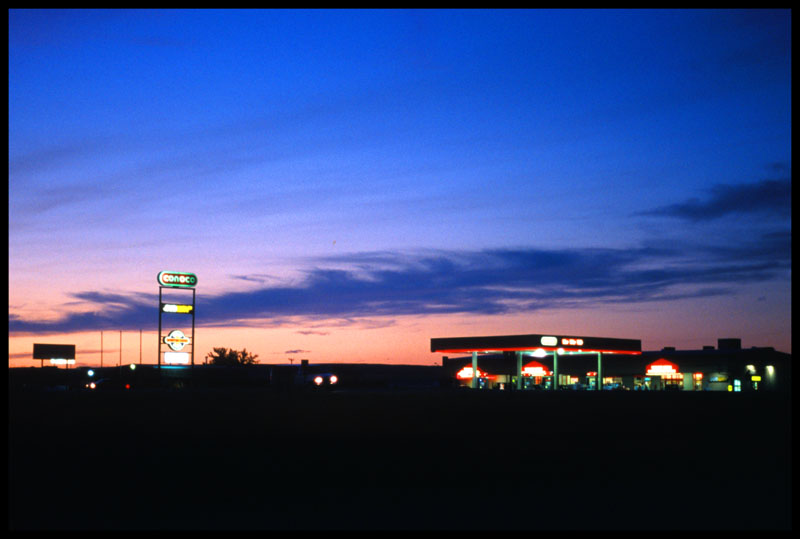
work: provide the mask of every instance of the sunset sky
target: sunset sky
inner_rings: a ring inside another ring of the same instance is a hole
[[[549,333],[641,339],[643,349],[697,349],[727,337],[741,337],[743,347],[770,346],[791,354],[791,11],[701,10],[484,10],[270,11],[236,10],[9,10],[9,366],[39,366],[31,358],[33,342],[77,344],[77,364],[99,364],[102,344],[105,363],[157,362],[158,274],[163,269],[197,274],[196,362],[214,347],[247,348],[264,364],[306,358],[313,362],[440,363],[429,347],[431,337]],[[188,328],[186,315],[166,315],[164,330]]]

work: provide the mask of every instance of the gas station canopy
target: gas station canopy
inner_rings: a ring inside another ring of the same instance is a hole
[[[560,354],[585,353],[641,354],[641,340],[597,337],[549,334],[529,334],[525,335],[493,336],[483,336],[444,338],[431,338],[431,352],[452,353],[527,351],[533,352],[540,350],[547,352],[556,351]]]

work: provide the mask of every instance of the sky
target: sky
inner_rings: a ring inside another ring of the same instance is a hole
[[[9,10],[9,366],[32,366],[32,343],[76,344],[78,365],[158,362],[158,272],[170,270],[197,274],[194,358],[199,363],[213,347],[245,348],[265,364],[291,361],[440,364],[441,356],[430,352],[430,338],[474,335],[561,334],[640,339],[644,350],[701,348],[723,338],[741,338],[743,347],[770,346],[791,354],[791,12],[778,10]],[[163,331],[192,329],[189,315],[164,314]],[[166,291],[170,299],[192,302],[187,290]]]

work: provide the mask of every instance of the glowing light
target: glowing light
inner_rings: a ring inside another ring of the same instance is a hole
[[[694,379],[697,380],[702,380],[703,378],[703,373],[694,373],[693,376]]]
[[[70,364],[74,364],[75,360],[74,359],[52,358],[50,360],[51,365],[52,364],[59,365]]]
[[[577,338],[576,343],[578,346],[582,346],[584,342],[583,339],[578,339]]]
[[[181,350],[184,346],[190,342],[190,339],[184,335],[182,331],[178,330],[172,330],[167,336],[163,338],[163,342],[169,346],[172,350],[177,351]]]
[[[543,348],[538,348],[532,353],[533,357],[541,358],[546,357],[547,353],[546,352]]]
[[[332,384],[336,384],[338,381],[338,377],[335,375],[331,375],[329,379],[329,382]]]
[[[130,384],[126,383],[125,385],[125,389],[130,389]]]
[[[558,343],[558,339],[554,336],[542,336],[540,340],[541,344],[544,346],[556,346]]]
[[[184,304],[162,304],[162,311],[172,313],[191,313],[193,310],[193,306]]]
[[[767,364],[766,369],[767,374],[772,375],[773,375],[775,371],[774,366],[770,365],[768,365]]]
[[[752,375],[751,378],[752,381],[757,381],[755,382],[761,381],[761,376],[757,375]]]
[[[542,367],[538,366],[536,367],[525,367],[521,373],[525,376],[529,376],[540,377],[549,375],[548,371]]]
[[[168,364],[189,364],[189,354],[185,352],[164,352],[164,362]]]
[[[130,367],[131,370],[135,370],[136,369],[136,365],[135,364],[131,364]]]
[[[190,288],[196,286],[197,282],[197,278],[195,274],[191,273],[170,271],[163,271],[158,274],[157,279],[158,283],[163,286],[169,287]]]
[[[648,369],[646,374],[651,375],[657,375],[674,374],[677,372],[673,366],[669,365],[654,365],[649,369]]]
[[[87,371],[88,376],[90,377],[94,376],[95,372],[91,369]]]
[[[565,338],[562,338],[561,343],[563,345],[568,345],[569,343],[569,339]]]
[[[91,382],[88,387],[92,388],[90,389],[95,389],[96,387],[96,386],[95,382]]]
[[[473,372],[472,367],[468,366],[464,366],[455,376],[460,379],[471,379],[473,376]],[[485,377],[485,373],[479,370],[478,368],[476,376],[477,378]]]
[[[563,355],[565,352],[566,351],[562,348],[558,348],[557,352],[559,355]]]
[[[323,378],[320,376],[316,376],[314,379],[314,383],[319,386],[320,385],[323,383]]]
[[[648,375],[654,375],[661,376],[666,375],[675,374],[679,372],[676,364],[672,363],[665,359],[662,358],[657,360],[648,366],[646,373]]]
[[[755,374],[756,370],[754,366],[755,365],[746,365],[746,369],[749,374]]]

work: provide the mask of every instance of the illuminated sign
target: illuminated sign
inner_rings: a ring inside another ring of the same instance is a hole
[[[196,275],[192,273],[171,271],[162,271],[157,275],[157,280],[160,285],[167,287],[191,288],[197,285],[197,279]]]
[[[172,313],[193,313],[193,305],[183,304],[162,304],[162,311]]]
[[[659,376],[676,374],[679,372],[676,364],[672,363],[667,360],[662,358],[647,366],[646,374],[652,376]]]
[[[172,330],[167,336],[163,338],[164,343],[165,343],[173,350],[177,351],[181,350],[184,346],[190,342],[190,339],[185,336],[182,331],[178,330]]]
[[[523,376],[531,376],[538,377],[549,376],[549,371],[544,368],[540,366],[541,367],[525,367],[522,371]]]
[[[750,380],[756,382],[761,381],[761,376],[757,375],[752,375]]]
[[[55,358],[51,358],[49,363],[56,365],[73,364],[75,363],[75,359]]]
[[[167,364],[189,364],[189,354],[185,352],[164,352],[164,362]]]
[[[536,361],[532,361],[524,366],[522,370],[522,376],[531,376],[535,377],[550,376],[550,372],[548,368],[544,365]]]
[[[650,375],[673,374],[677,372],[671,365],[654,365],[649,369],[647,370],[647,374]]]
[[[471,379],[473,375],[473,371],[472,367],[463,367],[455,376],[460,379]],[[481,378],[487,375],[479,369],[477,371],[476,377]]]
[[[556,337],[552,336],[542,336],[540,340],[540,343],[544,346],[555,346],[558,344],[558,340]]]

